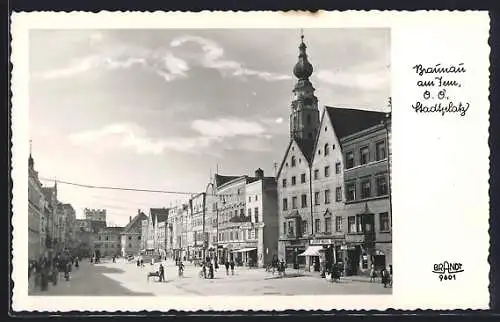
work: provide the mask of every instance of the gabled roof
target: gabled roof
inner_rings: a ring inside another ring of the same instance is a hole
[[[142,220],[147,220],[147,216],[142,212],[141,212],[138,214],[124,227],[123,232],[123,233],[127,233],[137,222],[141,222],[142,224]]]
[[[347,108],[342,108],[325,106],[325,109],[328,114],[333,127],[338,139],[340,139],[379,124],[385,120],[386,114],[385,112],[370,111],[366,110]]]
[[[241,177],[242,176],[225,176],[217,174],[215,174],[215,186],[218,187],[219,187],[225,184],[226,183]]]
[[[284,155],[280,166],[276,176],[276,180],[278,179],[282,170],[286,160],[289,153],[289,151],[294,141],[296,143],[299,149],[302,154],[306,159],[306,160],[310,165],[312,158],[313,154],[312,156],[314,145],[314,141],[302,141],[300,144],[297,139],[293,138],[291,138],[289,142],[288,146]],[[308,151],[309,155],[308,155],[303,151]]]
[[[150,208],[150,212],[153,225],[156,221],[159,222],[166,221],[168,218],[169,208]]]

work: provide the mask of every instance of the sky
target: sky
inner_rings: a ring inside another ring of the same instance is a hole
[[[292,71],[297,60],[300,31],[293,29],[160,29],[156,30],[123,29],[119,30],[31,30],[30,35],[30,84],[29,121],[35,167],[40,177],[91,185],[202,193],[217,167],[222,175],[253,175],[256,168],[262,168],[266,175],[273,176],[283,157],[289,140],[288,118],[295,80]],[[304,29],[308,57],[315,69],[310,79],[316,89],[321,113],[323,105],[386,111],[390,94],[390,29]],[[147,213],[149,207],[167,207],[186,200],[186,195],[114,191],[82,188],[58,183],[59,200],[72,204],[81,219],[84,207],[107,209],[108,224],[122,226],[141,209]],[[51,186],[54,182],[42,180],[43,185]]]

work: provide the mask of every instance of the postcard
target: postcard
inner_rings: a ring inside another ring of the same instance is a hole
[[[87,311],[216,311],[485,309],[489,306],[489,183],[489,17],[487,12],[392,11],[298,12],[203,12],[178,12],[17,12],[12,14],[12,238],[12,310],[48,312]]]

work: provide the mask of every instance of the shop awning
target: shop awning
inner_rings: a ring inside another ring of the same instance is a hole
[[[323,250],[323,246],[309,246],[306,250],[306,251],[298,255],[299,256],[320,256],[320,254],[319,252]]]
[[[242,249],[232,251],[235,252],[247,252],[258,249],[256,248],[244,248]]]

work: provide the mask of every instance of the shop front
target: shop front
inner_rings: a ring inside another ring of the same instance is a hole
[[[310,271],[321,272],[322,276],[331,269],[333,264],[340,264],[342,261],[341,246],[344,242],[343,237],[342,239],[330,238],[325,238],[323,239],[316,239],[310,240],[310,247],[315,247],[318,251],[317,250],[318,255],[308,256],[309,260],[308,265]]]
[[[289,245],[285,246],[285,262],[288,268],[298,269],[301,268],[305,268],[306,266],[306,256],[299,256],[299,254],[304,253],[306,250],[306,245],[304,244],[298,244],[294,245]]]
[[[254,267],[257,263],[257,247],[245,247],[240,249],[232,251],[232,255],[234,260],[237,265],[242,266]]]

